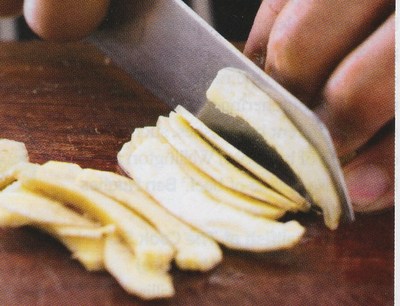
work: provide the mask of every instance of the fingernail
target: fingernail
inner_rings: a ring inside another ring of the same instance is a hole
[[[379,199],[387,193],[390,187],[391,181],[389,175],[384,169],[377,165],[362,165],[350,170],[345,173],[346,181],[348,186],[350,197],[353,203],[354,209],[360,211],[367,211],[379,208]]]
[[[259,68],[264,69],[265,65],[266,56],[266,52],[263,50],[260,51],[252,54],[251,54],[250,58]]]

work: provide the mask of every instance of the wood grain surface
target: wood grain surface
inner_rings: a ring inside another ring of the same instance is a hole
[[[126,294],[107,272],[89,273],[73,259],[65,248],[51,237],[30,228],[12,229],[0,229],[0,305],[363,305],[392,305],[394,298],[394,217],[393,209],[379,214],[357,215],[356,223],[341,226],[336,232],[325,228],[320,217],[312,215],[295,217],[307,227],[307,234],[298,246],[290,250],[256,255],[226,250],[223,263],[208,273],[188,273],[172,268],[176,292],[174,299],[145,302]],[[157,117],[169,113],[169,108],[132,80],[92,47],[81,43],[64,45],[39,42],[22,43],[0,43],[0,138],[9,138],[26,143],[32,161],[41,163],[51,159],[78,163],[82,166],[114,171],[119,171],[116,160],[116,155],[122,144],[129,139],[134,128],[155,124]]]

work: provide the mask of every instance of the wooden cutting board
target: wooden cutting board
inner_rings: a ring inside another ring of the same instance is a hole
[[[177,294],[173,299],[145,302],[126,294],[107,272],[88,273],[78,262],[71,259],[69,252],[59,243],[45,234],[29,228],[13,229],[0,229],[0,305],[393,305],[394,296],[394,211],[390,210],[383,213],[372,215],[358,215],[355,224],[341,226],[338,231],[328,231],[319,216],[299,216],[299,221],[307,227],[307,233],[301,243],[292,250],[260,254],[251,254],[226,250],[223,263],[208,273],[189,273],[172,269]],[[116,155],[122,144],[128,140],[134,128],[155,124],[157,117],[169,113],[169,108],[132,80],[92,47],[81,43],[63,45],[40,42],[22,43],[0,43],[0,138],[9,138],[26,143],[32,162],[41,163],[51,159],[78,163],[83,167],[91,167],[104,170],[119,171],[116,160]]]

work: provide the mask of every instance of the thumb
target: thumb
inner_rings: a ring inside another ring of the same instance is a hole
[[[345,178],[353,205],[355,211],[363,212],[367,212],[379,210],[390,207],[394,205],[394,131],[391,132],[366,148],[354,159],[344,167]]]

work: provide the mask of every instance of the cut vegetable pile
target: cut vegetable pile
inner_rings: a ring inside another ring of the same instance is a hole
[[[0,227],[33,226],[55,237],[71,251],[73,257],[89,271],[107,270],[127,292],[143,299],[166,298],[174,295],[173,279],[169,273],[172,262],[181,270],[208,271],[221,262],[223,254],[220,245],[237,250],[260,252],[286,249],[295,246],[301,239],[306,230],[296,221],[282,222],[278,220],[287,212],[307,211],[311,206],[299,193],[223,139],[181,106],[167,117],[160,117],[155,127],[136,128],[129,143],[124,144],[118,155],[118,163],[130,178],[113,173],[91,169],[83,169],[76,164],[50,161],[42,165],[30,163],[24,144],[0,138]],[[236,116],[253,116],[234,108],[236,99],[252,100],[256,103],[266,98],[236,70],[223,70],[208,91],[209,99],[222,109]],[[329,181],[327,195],[323,195],[314,181],[306,176],[305,184],[314,200],[322,208],[328,228],[336,228],[340,213]],[[313,167],[313,176],[321,175],[325,181],[329,180],[329,175],[311,146],[301,136],[296,134],[304,154],[308,155]],[[277,109],[281,128],[294,129]],[[229,94],[225,82],[234,82],[239,79],[239,84],[232,85],[238,92]],[[264,131],[268,128],[254,123],[257,129]]]

